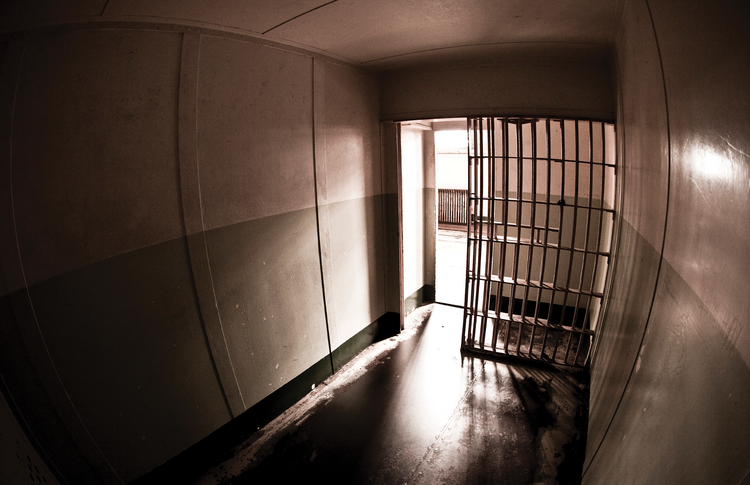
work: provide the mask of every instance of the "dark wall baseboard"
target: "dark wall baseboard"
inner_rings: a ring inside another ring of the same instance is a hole
[[[406,317],[417,308],[426,304],[435,302],[435,286],[426,284],[404,300],[404,313]]]
[[[255,432],[269,423],[300,400],[316,386],[332,375],[332,362],[334,368],[338,370],[360,352],[372,344],[399,334],[400,317],[397,313],[387,312],[334,350],[331,355],[327,355],[289,382],[238,416],[175,457],[146,474],[131,482],[131,485],[145,485],[169,483],[187,483],[228,457],[232,449],[247,439]],[[434,300],[434,286],[432,292]]]
[[[392,312],[388,312],[377,320],[356,334],[333,351],[332,355],[334,368],[337,371],[359,353],[372,344],[396,335],[400,332],[400,319],[398,313]]]

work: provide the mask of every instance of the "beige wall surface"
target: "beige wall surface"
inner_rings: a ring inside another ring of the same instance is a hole
[[[50,1],[0,6],[0,25],[18,32],[0,41],[0,261],[5,288],[0,288],[0,375],[8,405],[28,426],[43,457],[70,483],[125,483],[179,453],[290,381],[422,286],[435,281],[427,232],[434,226],[434,171],[419,165],[434,152],[422,133],[403,129],[403,204],[419,216],[404,222],[404,292],[397,296],[398,218],[397,126],[379,121],[486,115],[557,116],[617,120],[620,202],[611,286],[591,365],[591,401],[584,483],[743,483],[750,471],[750,356],[749,307],[750,200],[750,132],[748,8],[739,2],[627,0],[614,51],[616,70],[610,71],[607,45],[508,44],[491,63],[429,64],[372,74],[308,51],[238,34],[234,24],[259,32],[322,2],[287,2],[274,16],[232,16],[238,5],[228,0],[207,14],[196,2],[166,2],[78,0],[61,7]],[[130,23],[74,23],[93,18]]]
[[[591,407],[587,451],[588,459],[593,456],[615,412],[637,358],[641,339],[646,327],[657,278],[666,217],[669,175],[666,110],[657,46],[645,3],[631,2],[626,7],[619,39],[617,56],[620,87],[619,100],[621,106],[617,125],[619,176],[618,181],[622,199],[618,220],[615,225],[620,231],[619,243],[614,250],[612,281],[610,286],[608,306],[597,340],[598,346],[592,361]]]
[[[197,96],[197,155],[204,228],[208,230],[258,218],[315,206],[312,155],[312,58],[252,43],[207,36],[201,36]]]
[[[446,118],[471,115],[524,116],[553,116],[615,120],[614,85],[608,65],[606,50],[591,50],[583,46],[565,46],[552,49],[549,45],[519,44],[495,62],[478,65],[443,65],[401,69],[384,72],[383,79],[382,119],[399,120]]]
[[[384,266],[386,235],[383,224],[384,199],[383,174],[381,166],[379,114],[379,84],[377,78],[362,72],[326,61],[316,62],[315,92],[316,112],[316,158],[317,182],[322,241],[326,247],[323,256],[331,345],[336,348],[386,312],[384,294],[386,286]]]
[[[3,271],[1,373],[18,409],[65,480],[76,483],[121,483],[131,481],[178,454],[327,357],[329,352],[386,314],[384,205],[380,150],[378,79],[368,73],[300,51],[281,49],[253,38],[189,32],[174,25],[165,33],[131,24],[120,29],[72,27],[36,33],[2,44],[0,88],[0,136],[1,140],[0,259]]]
[[[434,168],[434,147],[433,132],[402,126],[401,131],[402,210],[403,242],[403,285],[402,298],[407,298],[425,285],[434,285],[434,241],[432,254],[430,250],[430,241],[435,239],[435,228],[430,226],[425,196],[431,192],[434,198],[434,190],[428,191],[435,185]]]
[[[62,273],[126,252],[183,236],[175,138],[177,123],[177,95],[181,38],[175,33],[117,31],[84,33],[75,32],[34,37],[25,44],[14,108],[12,148],[12,182],[14,210],[20,250],[27,282],[35,284]]]
[[[750,307],[747,299],[750,241],[748,190],[750,184],[747,76],[750,56],[746,25],[750,13],[745,5],[735,2],[687,2],[679,5],[659,0],[632,0],[627,6],[617,49],[621,101],[619,134],[624,166],[623,220],[613,295],[592,368],[591,414],[583,483],[746,483],[750,469],[750,416],[746,411],[750,405]],[[655,287],[650,297],[643,292]]]

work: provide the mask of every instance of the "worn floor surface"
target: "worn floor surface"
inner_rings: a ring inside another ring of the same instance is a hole
[[[437,302],[464,307],[467,240],[467,229],[463,226],[439,224],[436,239],[436,291],[435,298]]]
[[[306,483],[345,484],[579,484],[585,443],[588,395],[588,373],[547,367],[506,364],[463,355],[459,352],[462,310],[448,306],[432,305],[418,309],[409,316],[407,329],[398,336],[373,345],[284,414],[236,448],[232,457],[205,475],[198,483],[267,484]]]

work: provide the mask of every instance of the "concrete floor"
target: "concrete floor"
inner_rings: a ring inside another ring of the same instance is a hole
[[[510,364],[460,354],[462,309],[438,304],[419,308],[407,318],[405,331],[396,337],[372,345],[289,410],[233,450],[229,458],[199,479],[200,485],[304,483],[310,481],[329,484],[579,484],[585,448],[588,407],[588,372],[534,365]],[[453,304],[463,304],[464,232],[439,230],[438,241],[437,300]]]
[[[408,329],[397,337],[373,345],[299,403],[234,450],[232,457],[205,475],[199,484],[231,483],[236,484],[295,483],[312,480],[319,483],[364,484],[532,484],[579,483],[585,444],[588,394],[587,372],[507,364],[460,355],[461,309],[439,305],[420,308],[410,316]]]
[[[436,243],[436,302],[463,307],[464,303],[466,260],[466,238],[467,232],[465,226],[446,225],[440,224],[438,228]]]

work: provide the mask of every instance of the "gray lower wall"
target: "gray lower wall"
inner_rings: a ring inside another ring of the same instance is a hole
[[[750,181],[747,154],[750,148],[747,80],[750,55],[746,24],[750,14],[745,5],[734,2],[686,2],[678,6],[663,0],[632,0],[626,3],[617,45],[618,97],[618,140],[623,194],[621,227],[610,298],[592,362],[591,406],[583,484],[635,483],[744,484],[750,479],[750,413],[750,341],[748,327],[750,316],[746,290],[750,285],[748,254],[750,250],[748,188]]]
[[[126,483],[156,468],[268,398],[299,376],[322,376],[321,362],[338,367],[377,336],[380,322],[393,320],[387,299],[398,293],[398,268],[390,264],[399,235],[393,194],[382,181],[396,176],[381,168],[377,78],[356,68],[298,49],[285,49],[251,38],[172,25],[162,31],[133,22],[119,27],[68,25],[38,30],[0,43],[0,263],[4,283],[0,293],[0,370],[4,395],[52,471],[64,483]],[[311,385],[295,381],[294,392],[281,392],[286,401]]]
[[[634,354],[627,333],[621,339],[626,349],[612,356],[624,367],[608,374],[609,389],[597,388],[598,400],[592,395],[591,408],[602,407],[604,400],[623,396],[603,441],[597,440],[602,434],[602,422],[590,420],[587,456],[596,453],[584,476],[584,483],[716,483],[739,484],[747,472],[750,438],[746,430],[750,428],[750,415],[746,411],[750,402],[750,371],[737,350],[733,348],[721,326],[691,288],[667,262],[661,268],[655,306],[645,335],[633,329],[637,341],[643,335],[643,342]],[[622,394],[622,375],[633,369],[633,374]],[[634,358],[634,367],[627,363]]]
[[[592,459],[617,408],[619,396],[623,394],[639,351],[640,342],[649,316],[650,302],[653,297],[660,257],[659,251],[644,239],[628,222],[620,220],[620,243],[612,272],[615,276],[612,280],[604,321],[598,330],[597,343],[592,360],[589,423],[587,441],[587,461]]]
[[[162,460],[181,451],[185,443],[195,442],[228,420],[230,416],[224,402],[211,362],[192,285],[185,240],[178,239],[111,258],[58,276],[28,289],[39,330],[56,372],[81,422],[108,462],[126,480],[134,478],[130,471],[156,466]]]
[[[209,231],[205,235],[218,311],[235,379],[242,394],[245,410],[288,382],[328,353],[326,322],[323,306],[315,213],[315,209],[306,209],[231,225]]]
[[[387,312],[385,297],[386,286],[384,261],[385,255],[383,220],[384,198],[379,196],[332,203],[327,206],[331,230],[331,244],[332,276],[326,283],[326,291],[332,294],[334,306],[328,310],[336,315],[336,320],[330,326],[332,348],[336,348]]]
[[[192,279],[185,237],[116,256],[54,277],[49,280],[0,298],[3,315],[0,372],[7,380],[7,389],[44,450],[70,483],[96,483],[100,480],[131,480],[161,464],[228,422],[232,416],[222,392],[222,381],[213,364]],[[329,355],[328,332],[323,307],[315,208],[240,223],[205,232],[218,311],[235,377],[247,410]],[[336,314],[339,327],[331,343],[334,351],[385,314],[382,216],[384,197],[377,196],[337,203],[330,207],[337,285],[330,284],[337,306],[327,310]],[[110,477],[101,478],[102,470],[88,471],[87,460],[100,451],[103,467],[111,466]],[[71,403],[48,391],[54,372]],[[358,343],[351,342],[335,355],[339,367],[341,356],[352,356]],[[60,411],[68,406],[74,409],[75,418]],[[42,364],[48,357],[53,370]]]
[[[0,393],[0,429],[4,430],[0,436],[0,473],[0,481],[7,484],[36,483],[44,483],[52,485],[60,485],[57,480],[47,467],[44,461],[39,455],[13,413],[2,393]]]

